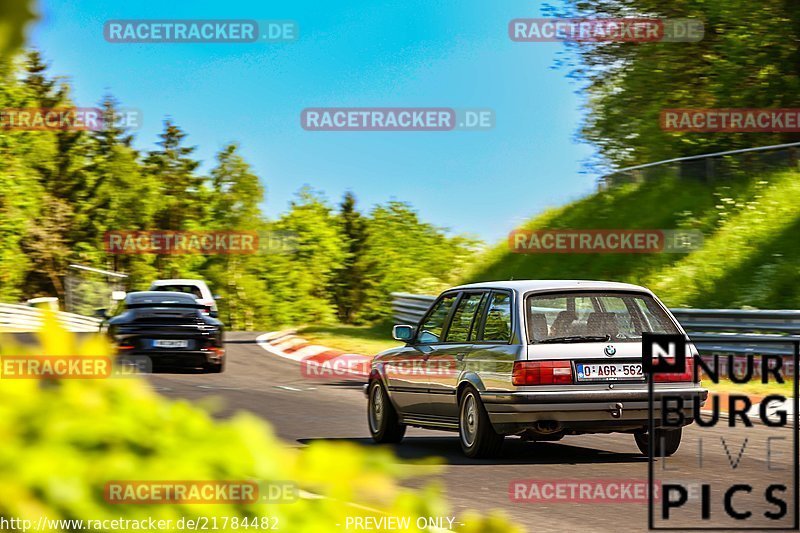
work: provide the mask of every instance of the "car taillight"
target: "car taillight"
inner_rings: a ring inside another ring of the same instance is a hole
[[[571,363],[568,361],[515,361],[512,376],[512,384],[516,386],[531,385],[572,384],[573,380]]]
[[[653,376],[653,383],[659,383],[684,382],[694,382],[694,361],[692,357],[687,357],[685,370],[682,372],[669,373],[663,372],[655,373]],[[671,360],[667,360],[668,362],[672,362]]]

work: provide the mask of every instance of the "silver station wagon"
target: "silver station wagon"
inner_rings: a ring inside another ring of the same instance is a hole
[[[649,441],[648,383],[642,367],[642,332],[686,335],[679,323],[651,291],[632,284],[592,281],[521,280],[464,285],[442,292],[417,326],[396,325],[392,335],[406,345],[382,352],[374,358],[366,390],[368,398],[368,424],[373,439],[380,443],[400,443],[408,426],[458,431],[463,452],[469,457],[489,457],[499,454],[505,437],[514,435],[532,441],[561,439],[565,435],[620,432],[632,434],[641,453],[648,454]],[[690,363],[685,374],[656,374],[655,393],[668,389],[670,396],[683,396],[685,424],[693,423],[693,402],[704,403],[708,392],[695,382]],[[658,402],[654,402],[654,454],[668,456],[677,452],[683,428],[660,428]],[[698,356],[695,347],[689,342],[687,357]]]

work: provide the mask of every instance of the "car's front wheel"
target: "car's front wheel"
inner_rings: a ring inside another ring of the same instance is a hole
[[[370,432],[373,439],[376,443],[399,443],[402,439],[406,430],[406,425],[400,423],[398,415],[388,396],[387,392],[382,384],[379,380],[374,380],[369,384],[368,395],[368,423]]]
[[[477,391],[469,386],[461,396],[459,404],[459,434],[462,451],[470,458],[487,458],[499,455],[505,437],[496,433],[491,423]]]
[[[653,457],[666,457],[671,456],[676,453],[681,443],[682,435],[682,428],[670,429],[656,428],[654,436],[654,446]],[[635,441],[642,454],[649,455],[649,441],[650,437],[649,433],[641,432],[634,434]]]

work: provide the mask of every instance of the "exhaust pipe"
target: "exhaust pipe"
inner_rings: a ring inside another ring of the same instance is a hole
[[[561,425],[559,422],[552,420],[541,420],[543,421],[538,421],[534,424],[534,428],[539,434],[545,435],[557,433],[561,431]]]

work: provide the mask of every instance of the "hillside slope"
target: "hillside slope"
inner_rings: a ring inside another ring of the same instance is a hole
[[[487,251],[476,263],[465,281],[516,279],[601,279],[637,283],[650,287],[672,307],[715,307],[800,308],[800,171],[784,171],[754,177],[744,180],[719,182],[712,184],[672,178],[650,183],[626,185],[594,194],[562,207],[545,211],[520,227],[526,229],[695,229],[703,232],[705,239],[702,248],[691,253],[615,254],[521,254],[511,252],[506,241]]]

